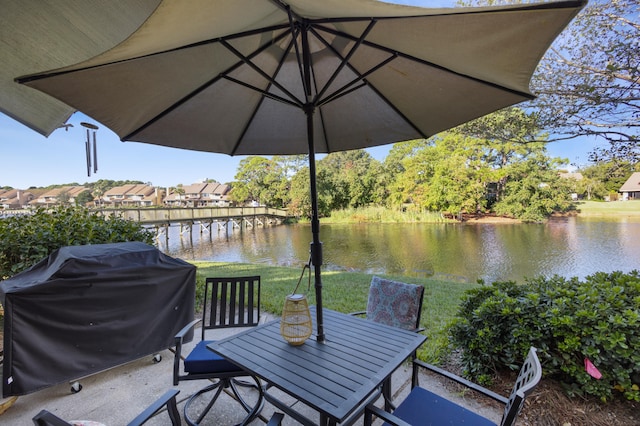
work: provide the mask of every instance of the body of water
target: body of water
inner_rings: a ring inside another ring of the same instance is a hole
[[[320,235],[323,243],[325,269],[408,276],[432,277],[456,281],[475,281],[481,278],[487,282],[507,279],[521,281],[526,277],[557,275],[582,278],[595,272],[628,271],[640,268],[640,220],[613,220],[572,217],[568,218],[555,218],[544,224],[368,224],[321,225]],[[160,240],[160,249],[173,256],[189,260],[258,263],[299,267],[308,260],[311,237],[310,225],[289,225],[285,226],[226,231],[200,234],[196,225],[190,239],[188,234],[181,236],[176,228],[171,229],[168,242]]]

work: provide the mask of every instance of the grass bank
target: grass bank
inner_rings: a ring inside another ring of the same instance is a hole
[[[331,212],[331,216],[326,218],[321,219],[321,223],[414,223],[418,222],[425,223],[433,223],[454,222],[453,220],[444,218],[439,212],[433,212],[422,210],[409,208],[404,211],[382,207],[372,206],[371,207],[353,208],[340,210]]]
[[[582,201],[578,202],[576,207],[580,216],[591,216],[632,217],[636,217],[640,218],[640,200],[632,200],[630,201],[614,201],[610,202],[588,201]]]
[[[321,218],[321,223],[334,224],[357,223],[440,223],[457,222],[456,220],[444,218],[441,213],[411,208],[404,210],[391,209],[383,207],[372,206],[366,207],[345,209],[331,212],[331,217]],[[627,217],[640,219],[640,200],[604,202],[598,201],[580,201],[576,203],[576,210],[581,217],[608,217],[612,218]],[[481,222],[486,223],[518,223],[518,220],[488,215],[490,216],[485,216],[466,218],[469,223]]]
[[[436,362],[446,350],[449,340],[446,333],[447,326],[454,317],[464,291],[478,286],[478,284],[450,282],[429,279],[409,278],[385,275],[384,277],[410,283],[424,285],[425,295],[421,318],[421,323],[428,338],[418,354],[420,358],[429,362]],[[211,262],[193,262],[197,267],[198,287],[202,286],[206,276],[224,276],[257,275],[261,276],[262,286],[262,309],[277,315],[281,314],[285,296],[292,292],[299,278],[302,269],[267,265]],[[366,307],[368,290],[372,275],[368,274],[351,272],[323,271],[323,307],[346,313],[364,310]],[[309,304],[314,304],[314,290],[312,287],[308,294]],[[307,283],[306,276],[301,286]]]

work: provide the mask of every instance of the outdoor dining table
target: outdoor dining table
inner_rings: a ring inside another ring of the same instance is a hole
[[[275,387],[317,411],[319,415],[319,422],[315,422],[297,411],[269,392],[265,392],[265,399],[304,425],[333,425],[354,420],[358,417],[366,405],[378,397],[383,384],[387,383],[391,375],[426,339],[424,335],[378,323],[344,313],[323,309],[326,337],[323,343],[312,337],[299,346],[289,345],[280,334],[280,321],[276,320],[209,344],[208,348],[261,378],[271,387]],[[316,307],[311,307],[313,318]]]

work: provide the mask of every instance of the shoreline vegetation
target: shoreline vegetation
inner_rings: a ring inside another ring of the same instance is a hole
[[[514,224],[523,223],[522,220],[490,214],[484,215],[463,215],[459,217],[454,215],[435,212],[423,211],[409,207],[402,210],[393,210],[382,207],[366,207],[362,208],[341,210],[332,212],[331,217],[321,218],[321,223],[333,224],[356,223],[457,223],[482,224],[486,223],[497,224]],[[577,216],[582,217],[607,217],[614,218],[627,217],[640,218],[640,200],[602,202],[596,201],[577,201],[575,210],[568,213],[553,215],[557,217]]]

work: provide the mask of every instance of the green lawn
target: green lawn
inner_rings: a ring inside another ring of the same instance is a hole
[[[640,217],[640,200],[632,200],[630,201],[618,201],[608,202],[586,201],[581,201],[577,203],[577,207],[580,216],[636,216]]]
[[[419,278],[405,278],[397,276],[383,276],[388,278],[410,283],[425,285],[425,294],[421,322],[428,339],[419,352],[419,357],[430,362],[436,362],[447,348],[448,340],[446,333],[446,326],[454,317],[464,291],[479,286],[477,284],[450,282]],[[205,276],[223,276],[260,275],[262,283],[262,309],[280,316],[286,295],[292,293],[303,269],[252,264],[201,262],[193,262],[197,267],[198,287],[203,286]],[[366,306],[368,290],[372,275],[363,273],[323,271],[323,307],[346,313],[364,310]],[[315,303],[313,281],[312,287],[308,294],[310,305]],[[306,276],[297,293],[305,291],[308,283]]]

